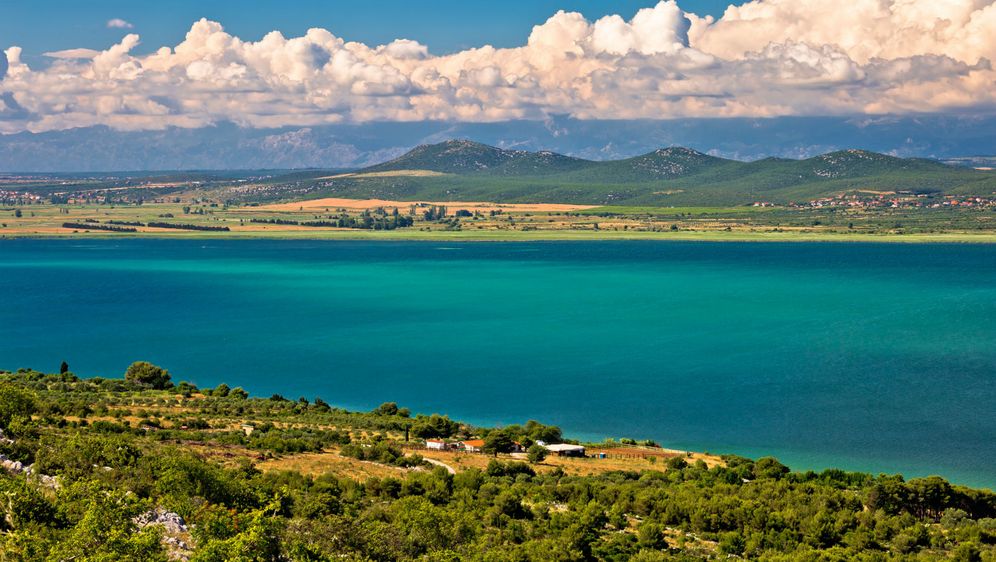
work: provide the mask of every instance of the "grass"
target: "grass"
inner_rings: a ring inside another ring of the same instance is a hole
[[[608,451],[609,457],[604,459],[585,457],[561,457],[551,454],[543,461],[532,466],[539,472],[548,472],[559,469],[570,475],[592,475],[618,471],[665,470],[667,458],[682,456],[691,464],[701,459],[708,466],[723,465],[724,461],[716,455],[650,448],[627,448],[624,452],[630,455],[619,455],[620,449],[603,449],[597,446],[590,446],[590,453]],[[311,452],[279,456],[260,462],[257,467],[264,471],[279,471],[290,470],[312,475],[331,474],[362,481],[369,477],[399,476],[404,473],[405,469],[344,457],[335,448],[319,452]],[[438,451],[417,448],[404,451],[439,461],[459,472],[474,468],[484,470],[495,457],[491,455],[458,451]],[[503,454],[498,457],[501,461],[517,460],[525,461],[523,454],[514,455]],[[246,450],[240,453],[248,459],[257,453]]]
[[[991,210],[929,209],[897,210],[888,209],[832,211],[825,210],[747,207],[603,207],[579,212],[512,212],[461,220],[459,230],[453,230],[447,223],[423,221],[420,216],[413,227],[388,231],[304,227],[300,226],[253,223],[251,219],[315,220],[316,212],[260,210],[256,207],[229,207],[206,204],[193,205],[191,214],[183,214],[183,204],[160,203],[140,205],[98,205],[56,206],[45,204],[20,207],[22,217],[14,217],[14,208],[0,209],[0,238],[65,237],[86,238],[145,237],[186,239],[384,240],[464,241],[645,240],[757,242],[825,241],[830,242],[904,242],[996,243],[996,213]],[[139,233],[120,233],[62,228],[64,222],[79,223],[84,220],[138,222],[160,221],[232,228],[226,233],[138,227]]]
[[[349,458],[332,451],[327,451],[318,453],[304,453],[279,457],[261,462],[256,466],[262,471],[293,471],[312,476],[331,474],[359,481],[364,481],[372,477],[382,478],[387,477],[400,477],[405,473],[405,469]]]

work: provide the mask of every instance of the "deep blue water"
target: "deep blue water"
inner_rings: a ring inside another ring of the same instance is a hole
[[[212,386],[224,381],[257,395],[316,396],[343,407],[366,410],[391,399],[422,413],[441,412],[476,423],[512,423],[532,418],[562,426],[572,436],[653,438],[670,447],[759,456],[773,454],[797,469],[834,467],[916,475],[939,474],[961,483],[996,487],[996,246],[793,243],[590,242],[492,243],[229,241],[127,239],[90,241],[50,240],[0,240],[0,367],[55,370],[64,358],[82,376],[119,376],[132,360],[149,360],[169,368],[176,379]]]

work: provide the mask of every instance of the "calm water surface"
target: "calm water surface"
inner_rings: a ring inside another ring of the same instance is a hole
[[[940,474],[960,483],[996,487],[996,246],[946,245],[668,243],[664,242],[432,243],[128,240],[0,240],[0,367],[56,370],[63,358],[82,376],[119,376],[133,359],[150,360],[199,385],[238,384],[258,395],[317,396],[346,408],[367,409],[391,399],[422,413],[440,412],[481,424],[521,422],[531,418],[562,425],[571,436],[653,438],[670,447],[759,456],[773,454],[797,469],[836,467],[913,475]]]

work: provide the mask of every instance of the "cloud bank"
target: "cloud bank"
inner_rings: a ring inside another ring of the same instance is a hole
[[[845,8],[818,0],[757,0],[728,8],[720,19],[686,13],[672,0],[665,0],[628,18],[615,14],[591,21],[578,13],[560,11],[533,28],[525,45],[513,48],[480,47],[442,56],[431,55],[427,46],[403,38],[378,47],[345,40],[324,29],[310,29],[304,36],[288,38],[275,31],[254,42],[228,34],[220,23],[203,19],[193,24],[182,43],[147,54],[134,54],[141,38],[132,33],[104,51],[77,49],[49,53],[54,62],[46,69],[33,69],[21,61],[21,50],[15,46],[6,49],[6,73],[0,61],[0,132],[43,131],[102,124],[123,130],[199,127],[227,120],[249,127],[303,126],[350,122],[442,120],[485,122],[568,114],[581,119],[623,119],[695,117],[758,117],[796,115],[899,114],[926,112],[993,111],[996,107],[996,75],[990,61],[996,58],[996,0],[854,0]]]

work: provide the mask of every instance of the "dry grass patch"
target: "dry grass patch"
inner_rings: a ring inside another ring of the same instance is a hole
[[[372,477],[382,478],[390,476],[397,477],[406,473],[406,469],[345,457],[334,451],[326,451],[318,453],[303,453],[264,461],[257,464],[257,468],[264,471],[294,471],[313,476],[328,474],[349,478],[358,481],[363,481]]]
[[[408,209],[413,205],[426,206],[446,206],[450,215],[457,210],[464,210],[475,212],[488,213],[493,210],[507,212],[568,212],[595,208],[595,206],[587,205],[549,204],[545,203],[529,204],[503,204],[488,202],[446,201],[405,201],[374,199],[367,199],[363,200],[340,198],[323,198],[310,200],[261,206],[254,210],[267,211],[322,211],[335,209],[366,210],[381,208],[389,208]]]
[[[531,465],[538,472],[548,472],[559,468],[571,475],[592,475],[615,471],[666,470],[666,459],[681,455],[690,464],[702,460],[710,467],[724,464],[718,456],[699,453],[687,454],[683,452],[650,448],[614,448],[612,449],[593,449],[588,453],[606,452],[610,455],[624,453],[634,455],[625,457],[616,456],[603,459],[588,457],[562,457],[551,454],[541,463]],[[495,457],[485,454],[454,451],[442,451],[418,449],[410,452],[443,462],[459,471],[475,468],[484,470]],[[498,461],[525,461],[524,455],[498,455]]]

